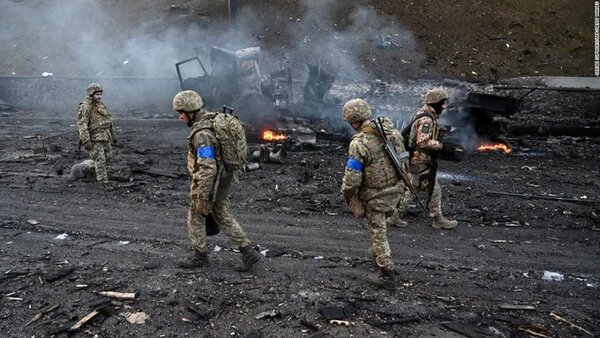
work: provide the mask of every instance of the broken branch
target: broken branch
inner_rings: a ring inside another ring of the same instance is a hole
[[[109,291],[100,291],[99,294],[106,297],[128,300],[134,300],[136,296],[136,293],[128,293]]]
[[[69,331],[73,331],[78,330],[82,326],[93,318],[98,314],[100,313],[99,311],[95,310],[93,311],[84,317],[71,327],[67,330]]]
[[[60,306],[60,304],[56,304],[46,309],[42,310],[42,312],[41,312],[32,318],[29,322],[24,325],[27,326],[43,317],[46,314],[54,310]]]
[[[577,325],[563,318],[552,312],[549,314],[551,315],[549,316],[558,321],[563,322],[571,326],[572,327],[584,332],[589,335],[592,336],[593,336],[593,334],[580,326]]]

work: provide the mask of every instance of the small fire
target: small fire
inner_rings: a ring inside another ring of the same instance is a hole
[[[265,141],[284,141],[288,139],[288,135],[278,133],[271,130],[264,130],[261,135],[260,138]]]
[[[501,151],[506,155],[508,155],[512,153],[512,148],[509,146],[503,143],[483,143],[477,147],[477,151],[480,152],[488,152]]]

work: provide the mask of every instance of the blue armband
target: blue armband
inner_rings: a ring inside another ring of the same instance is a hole
[[[358,160],[352,157],[349,157],[348,162],[347,160],[346,168],[352,170],[356,171],[361,172],[364,170],[364,164],[362,163]]]
[[[210,146],[201,146],[203,147],[198,147],[197,152],[197,157],[203,159],[215,159],[215,154],[214,147]]]

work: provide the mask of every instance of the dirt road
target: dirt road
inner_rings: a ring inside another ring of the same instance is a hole
[[[388,233],[402,286],[395,292],[374,289],[365,280],[375,270],[367,256],[369,237],[364,223],[351,217],[339,193],[347,143],[320,140],[316,149],[289,150],[287,164],[266,164],[259,170],[243,173],[233,193],[231,210],[266,257],[251,273],[238,273],[233,268],[240,263],[239,255],[222,233],[211,239],[210,268],[189,271],[178,268],[176,262],[191,252],[185,224],[188,185],[185,170],[186,128],[177,121],[118,121],[120,141],[109,175],[120,185],[115,191],[101,191],[95,183],[66,179],[70,166],[86,156],[76,159],[74,121],[18,118],[14,115],[0,119],[0,329],[3,337],[31,337],[68,336],[65,330],[100,306],[102,310],[75,332],[75,336],[119,337],[124,336],[180,337],[184,336],[311,337],[432,337],[526,337],[535,334],[556,337],[600,335],[599,259],[600,209],[598,181],[600,164],[597,140],[584,138],[523,139],[510,157],[499,154],[468,154],[462,163],[442,162],[440,172],[445,213],[461,222],[454,231],[433,230],[424,215],[411,213],[407,229],[390,228]],[[135,300],[105,302],[98,291],[136,292]],[[148,316],[143,324],[130,323],[126,318],[141,311]],[[488,194],[492,191],[536,195],[547,199]],[[336,313],[342,321],[336,324],[324,319],[324,314]],[[59,135],[44,142],[47,153],[38,152],[43,137]],[[31,319],[48,309],[53,309],[28,325]]]

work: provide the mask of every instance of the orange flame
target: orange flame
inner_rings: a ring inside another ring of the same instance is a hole
[[[478,152],[492,152],[500,150],[501,151],[506,155],[508,155],[512,153],[512,148],[507,145],[503,143],[485,143],[478,146],[477,149]]]
[[[284,134],[277,133],[273,131],[269,130],[264,130],[262,133],[260,138],[265,141],[284,141],[288,139],[288,136]]]

